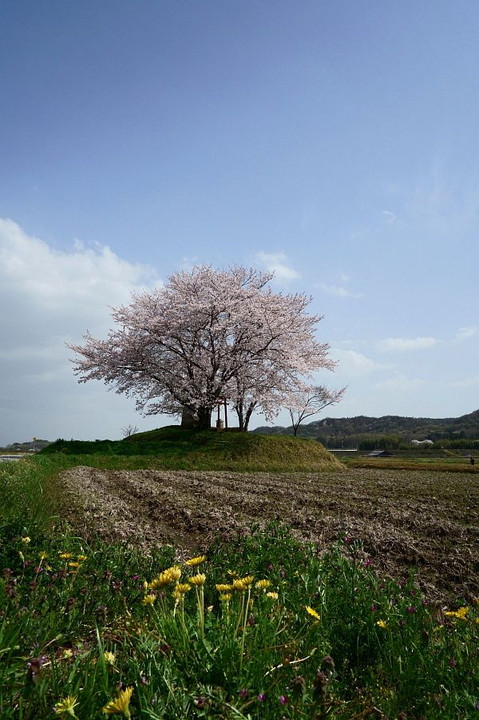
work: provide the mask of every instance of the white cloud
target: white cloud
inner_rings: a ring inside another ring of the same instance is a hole
[[[436,345],[438,341],[432,337],[419,337],[417,338],[387,338],[376,343],[377,349],[388,352],[396,352],[411,351],[431,348]]]
[[[275,279],[281,281],[287,281],[299,278],[300,274],[290,265],[286,254],[282,252],[276,253],[266,253],[261,251],[256,254],[256,260],[269,272],[274,272]]]
[[[464,326],[460,328],[456,334],[455,340],[459,342],[470,338],[474,336],[478,333],[478,326]]]
[[[85,384],[79,388],[73,375],[69,358],[72,354],[65,346],[66,342],[81,342],[83,334],[89,329],[95,336],[104,337],[111,324],[110,307],[130,302],[132,290],[139,291],[158,283],[155,273],[151,267],[130,263],[120,258],[108,248],[100,245],[88,247],[77,241],[70,251],[57,251],[39,238],[30,236],[12,220],[0,219],[0,339],[0,376],[5,380],[0,387],[0,445],[36,435],[54,439],[59,436],[88,436],[88,428],[94,425],[93,414],[103,415],[96,407],[117,407],[116,415],[133,410],[134,403],[105,392],[102,383]],[[76,411],[79,389],[84,400],[81,411]],[[73,426],[65,427],[64,417],[69,415]]]
[[[20,226],[8,219],[0,219],[0,266],[1,294],[12,293],[25,300],[34,302],[36,308],[61,313],[67,307],[91,305],[119,303],[127,299],[130,289],[155,278],[151,268],[137,264],[132,264],[119,258],[108,247],[99,245],[89,248],[77,240],[71,252],[57,251],[51,248],[41,239],[27,235]]]
[[[323,283],[319,283],[317,287],[326,293],[334,296],[339,297],[357,299],[364,297],[364,293],[356,293],[343,286],[333,285],[328,285]]]
[[[340,272],[338,278],[339,282],[337,283],[329,284],[321,282],[316,285],[319,289],[326,293],[337,297],[357,299],[364,297],[363,293],[355,292],[346,287],[350,281],[350,277],[343,272]]]
[[[392,393],[400,398],[403,393],[408,393],[415,390],[419,387],[424,385],[425,381],[420,379],[407,377],[405,374],[399,374],[394,377],[386,379],[376,383],[375,386],[376,390],[385,391]]]
[[[335,348],[331,352],[332,359],[338,362],[337,368],[341,373],[341,377],[359,376],[371,373],[381,367],[373,360],[360,353],[353,350],[347,350]]]
[[[387,210],[382,210],[381,213],[388,224],[393,224],[396,222],[397,218],[396,214],[394,212]]]

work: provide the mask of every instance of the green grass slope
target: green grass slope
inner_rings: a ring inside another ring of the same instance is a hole
[[[206,431],[202,432],[172,426],[133,435],[120,441],[100,440],[92,442],[58,440],[43,450],[42,454],[64,453],[70,455],[95,455],[143,457],[147,465],[168,469],[195,470],[268,471],[272,472],[291,471],[311,472],[340,470],[344,465],[315,440],[282,436],[268,436],[250,433]]]

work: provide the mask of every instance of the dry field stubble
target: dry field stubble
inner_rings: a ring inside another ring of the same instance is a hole
[[[299,539],[316,542],[320,551],[344,535],[363,543],[364,558],[368,557],[378,572],[400,578],[407,576],[410,568],[417,568],[420,584],[432,601],[451,602],[461,597],[467,601],[479,594],[479,483],[476,474],[355,468],[333,473],[310,474],[302,473],[290,474],[144,470],[128,471],[101,470],[89,467],[77,467],[64,472],[62,478],[65,487],[70,523],[84,536],[100,535],[106,540],[125,540],[146,548],[167,543],[184,550],[205,549],[218,532],[225,536],[258,523],[263,524],[276,519],[290,526]]]

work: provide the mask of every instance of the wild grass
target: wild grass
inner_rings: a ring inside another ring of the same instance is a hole
[[[219,470],[285,472],[340,470],[343,465],[320,444],[313,440],[283,436],[268,436],[250,433],[206,431],[200,432],[173,426],[131,436],[120,441],[107,440],[92,442],[58,440],[43,450],[41,455],[53,455],[61,453],[67,455],[101,455],[109,457],[136,457],[155,458],[155,467],[174,470]]]
[[[320,553],[316,545],[296,542],[287,528],[275,521],[263,530],[242,531],[227,539],[218,537],[206,554],[180,561],[173,548],[167,547],[147,555],[121,544],[89,543],[72,533],[62,520],[56,473],[67,461],[60,457],[50,460],[38,458],[0,468],[0,657],[0,716],[6,720],[41,720],[61,716],[89,720],[115,714],[123,717],[175,720],[187,718],[264,718],[268,720],[287,718],[428,718],[441,720],[476,717],[479,706],[478,605],[432,608],[417,587],[413,576],[403,583],[375,575],[360,543],[347,537]]]

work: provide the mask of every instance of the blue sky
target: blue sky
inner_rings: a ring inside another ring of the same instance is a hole
[[[202,263],[220,267],[238,264],[276,270],[275,289],[286,292],[305,292],[313,297],[311,310],[325,315],[317,330],[339,365],[316,379],[333,387],[349,386],[343,402],[327,414],[337,416],[400,414],[412,416],[454,417],[479,408],[478,228],[479,212],[479,50],[479,5],[473,1],[292,0],[127,0],[5,0],[0,6],[2,41],[0,48],[0,273],[0,444],[36,437],[115,438],[128,423],[146,429],[170,422],[168,418],[143,418],[135,413],[133,402],[108,391],[100,384],[77,385],[64,342],[79,342],[86,330],[103,337],[109,328],[109,308],[128,301],[131,291],[164,283],[172,272]]]

